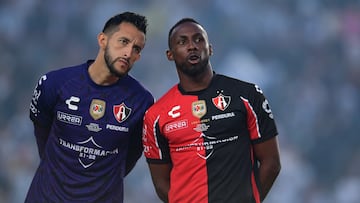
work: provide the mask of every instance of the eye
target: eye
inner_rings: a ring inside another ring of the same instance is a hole
[[[196,39],[195,37],[195,42],[198,43],[204,40],[203,39],[202,37],[197,37]]]
[[[141,48],[139,47],[135,47],[133,48],[136,53],[139,54],[141,52]]]
[[[180,39],[178,42],[179,45],[184,45],[186,41],[185,39]]]
[[[127,45],[129,42],[129,40],[125,39],[119,39],[118,42],[123,45]]]

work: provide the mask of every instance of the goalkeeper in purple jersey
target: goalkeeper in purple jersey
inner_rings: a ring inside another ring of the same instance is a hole
[[[136,61],[140,59],[140,54],[145,45],[146,37],[147,21],[145,17],[131,12],[125,12],[112,17],[106,23],[102,31],[98,36],[99,51],[95,60],[90,60],[82,64],[52,71],[42,76],[35,87],[30,106],[30,117],[34,125],[34,131],[40,157],[40,163],[29,189],[25,202],[123,202],[123,179],[132,169],[141,155],[143,150],[141,139],[143,116],[148,107],[153,104],[154,99],[150,92],[128,73]]]

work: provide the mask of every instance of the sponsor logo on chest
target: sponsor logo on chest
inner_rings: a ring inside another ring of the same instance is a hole
[[[198,100],[200,101],[196,101],[192,103],[192,114],[196,117],[200,118],[204,116],[206,114],[207,110],[205,100]]]
[[[183,129],[188,127],[188,120],[184,119],[184,120],[177,121],[169,123],[165,125],[165,133],[167,133],[178,130]]]
[[[105,113],[106,102],[102,100],[97,99],[93,99],[91,103],[89,112],[91,116],[94,120],[97,120],[103,117]]]
[[[76,125],[80,126],[82,122],[82,117],[80,116],[69,114],[59,111],[57,111],[57,119],[62,122],[74,125]]]

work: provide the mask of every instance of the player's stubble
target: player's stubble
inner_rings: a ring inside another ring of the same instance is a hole
[[[109,49],[108,45],[107,47],[106,45],[104,53],[104,58],[106,65],[110,72],[111,73],[116,76],[120,78],[127,74],[131,68],[131,66],[129,66],[127,70],[124,72],[117,71],[114,64],[121,58],[119,57],[118,57],[114,59],[110,56]]]

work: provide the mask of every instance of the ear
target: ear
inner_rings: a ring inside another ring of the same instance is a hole
[[[213,55],[213,49],[211,44],[209,44],[209,54],[210,56]]]
[[[105,33],[101,32],[102,33],[98,34],[97,38],[99,47],[103,49],[105,49],[105,48],[107,44],[107,37]]]
[[[173,55],[171,50],[167,50],[166,53],[166,55],[169,61],[173,61],[174,59],[173,60]]]

